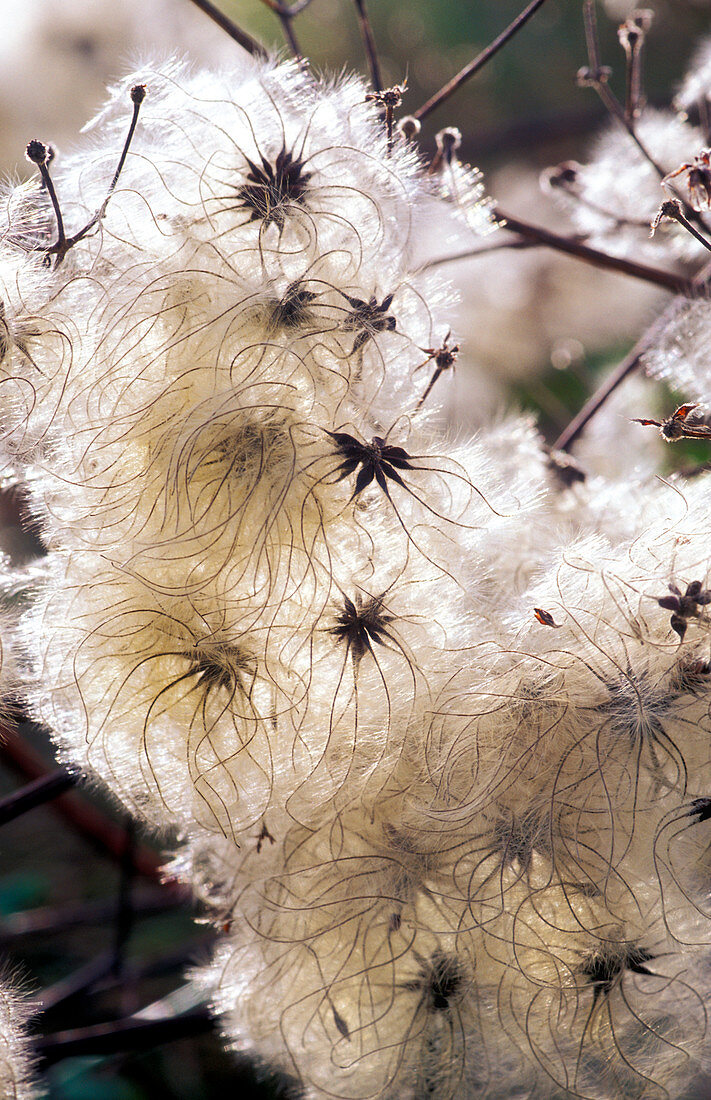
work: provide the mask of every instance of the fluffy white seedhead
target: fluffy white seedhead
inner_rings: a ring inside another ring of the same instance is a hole
[[[578,229],[609,252],[628,257],[656,259],[671,252],[685,259],[704,259],[705,249],[676,223],[663,222],[650,240],[650,228],[662,202],[675,194],[695,206],[694,196],[689,194],[685,173],[668,181],[674,190],[662,186],[662,177],[675,172],[684,164],[691,164],[706,142],[703,131],[675,112],[647,109],[636,124],[636,132],[650,157],[644,155],[621,126],[612,123],[597,139],[587,164],[575,167],[568,203]]]
[[[708,106],[711,95],[711,43],[708,39],[700,42],[697,46],[693,55],[687,72],[674,99],[674,104],[678,110],[691,114],[695,110],[701,114],[700,122],[703,127],[708,124]]]
[[[661,1095],[683,1078],[704,1040],[704,1015],[681,971],[708,948],[705,851],[708,797],[709,573],[705,477],[682,492],[650,480],[648,465],[629,484],[620,470],[586,472],[544,450],[530,423],[513,418],[493,424],[472,441],[452,444],[428,424],[447,390],[436,351],[454,343],[444,284],[418,267],[423,230],[443,210],[476,233],[489,227],[478,179],[442,151],[441,173],[426,175],[404,135],[389,136],[371,96],[359,80],[320,81],[301,65],[247,60],[233,73],[195,74],[179,64],[142,72],[118,87],[94,125],[92,150],[56,167],[34,146],[35,164],[54,179],[68,226],[90,229],[66,250],[44,187],[8,194],[1,270],[7,335],[2,382],[13,395],[2,430],[27,479],[50,553],[45,585],[26,621],[34,656],[33,711],[53,729],[62,756],[92,774],[155,828],[178,827],[191,839],[181,870],[227,937],[205,977],[231,1043],[295,1072],[313,1096],[364,1098]],[[120,179],[106,206],[107,186],[125,139],[131,102],[139,119]],[[670,151],[682,124],[650,117],[648,137]],[[614,192],[612,146],[598,175],[602,192]]]
[[[691,400],[704,402],[710,393],[711,373],[709,366],[709,355],[711,351],[711,310],[706,300],[692,301],[679,299],[667,324],[657,330],[657,338],[644,356],[645,369],[654,377],[665,380],[676,391],[682,393]],[[675,410],[669,409],[669,416]]]

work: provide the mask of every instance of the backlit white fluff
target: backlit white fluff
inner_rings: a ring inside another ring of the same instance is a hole
[[[404,139],[391,143],[360,80],[321,81],[300,65],[246,59],[233,73],[193,73],[177,63],[143,71],[117,86],[93,126],[93,149],[52,168],[68,226],[79,227],[100,208],[127,129],[131,85],[149,86],[126,165],[100,223],[58,263],[41,256],[56,227],[40,189],[8,193],[0,268],[6,337],[2,381],[11,396],[2,426],[13,460],[23,469],[50,553],[46,577],[25,622],[34,661],[33,713],[52,728],[61,757],[95,776],[154,829],[178,828],[186,840],[176,864],[224,938],[199,977],[231,1045],[274,1062],[301,1080],[308,1096],[373,1099],[658,1096],[687,1087],[704,1043],[709,934],[707,892],[709,633],[708,477],[677,485],[653,479],[659,438],[634,445],[641,424],[619,427],[630,461],[590,461],[589,475],[546,450],[530,422],[511,415],[456,443],[431,427],[447,389],[444,379],[421,401],[435,370],[431,352],[451,335],[447,286],[421,269],[422,241],[433,225],[466,219],[468,235],[492,229],[480,180],[455,161],[428,177]],[[585,195],[638,220],[655,214],[660,188],[635,151],[611,134],[583,180]],[[698,135],[675,117],[648,115],[639,128],[670,171]],[[601,420],[600,445],[610,448],[624,404]],[[597,216],[587,228],[604,237],[612,226]]]

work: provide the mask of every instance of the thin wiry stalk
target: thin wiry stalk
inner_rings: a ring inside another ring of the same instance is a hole
[[[50,801],[76,786],[79,778],[77,774],[73,773],[62,767],[37,779],[18,790],[0,800],[0,825],[5,824],[13,820],[29,811]]]
[[[64,1031],[39,1038],[33,1041],[32,1050],[44,1066],[52,1065],[67,1058],[97,1056],[151,1049],[157,1045],[207,1033],[214,1027],[210,1013],[206,1008],[192,1010],[184,1013],[152,1020],[145,1019],[135,1016],[107,1023]]]
[[[658,320],[640,339],[611,375],[606,379],[555,441],[553,449],[568,451],[581,434],[585,427],[625,379],[637,370],[646,353],[655,343],[663,331],[683,307],[683,301],[676,300],[666,309]],[[701,295],[711,272],[711,264],[707,264],[690,280],[693,296]]]
[[[382,92],[383,84],[378,53],[366,6],[365,0],[354,0],[358,16],[359,23],[371,77],[372,84],[376,92]]]
[[[296,3],[291,7],[276,0],[262,0],[262,2],[278,15],[285,38],[294,57],[301,57],[302,55],[294,29],[293,22],[296,15],[307,7],[311,0],[304,0],[300,3]]]
[[[546,0],[532,0],[529,4],[511,24],[488,46],[418,109],[414,113],[414,117],[420,121],[445,102],[470,78],[474,75],[518,32],[543,4]]]
[[[268,56],[265,47],[230,19],[215,5],[209,0],[191,0],[194,4],[210,18],[235,41],[253,56],[266,58]]]
[[[693,279],[644,264],[612,255],[591,247],[575,237],[561,235],[511,216],[498,208],[493,212],[504,228],[518,234],[523,240],[510,243],[516,248],[543,246],[565,253],[583,262],[602,269],[619,272],[663,288],[674,293],[690,298],[698,296],[698,286]],[[471,258],[489,251],[496,250],[504,245],[495,244],[490,247],[486,246],[429,261],[426,267],[435,267],[450,262]]]

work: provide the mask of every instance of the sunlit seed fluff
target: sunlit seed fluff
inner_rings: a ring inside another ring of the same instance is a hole
[[[704,249],[685,231],[675,224],[650,240],[648,227],[668,194],[661,185],[660,174],[643,155],[623,128],[611,123],[609,128],[599,136],[587,164],[578,173],[579,190],[583,201],[573,203],[571,210],[578,228],[605,249],[616,254],[659,259],[660,254],[671,252],[684,258],[703,258]],[[704,134],[674,113],[647,109],[636,125],[637,133],[662,173],[671,173],[694,157],[705,144]],[[674,181],[683,199],[689,199],[682,179]]]
[[[232,74],[193,74],[180,64],[147,70],[121,85],[95,123],[96,155],[80,154],[55,170],[68,224],[78,225],[100,207],[126,130],[128,87],[144,80],[150,88],[121,179],[97,228],[53,267],[30,253],[52,225],[38,191],[9,195],[3,259],[3,382],[16,393],[3,430],[28,481],[50,554],[44,584],[25,620],[34,667],[32,712],[51,727],[61,756],[93,775],[157,830],[178,827],[189,840],[177,864],[225,938],[199,979],[217,1007],[229,1043],[298,1074],[308,1095],[351,1100],[534,1096],[659,1096],[679,1082],[705,1038],[702,1003],[684,972],[708,954],[709,709],[708,477],[674,486],[651,479],[651,459],[628,478],[618,466],[568,478],[526,420],[504,419],[462,444],[430,428],[445,382],[428,392],[433,349],[452,339],[444,283],[418,270],[418,242],[444,201],[404,141],[388,137],[361,81],[320,81],[299,65],[245,59]],[[656,185],[632,150],[612,136],[583,185],[596,201],[623,205],[629,217],[645,217]],[[445,209],[489,222],[475,181],[441,142]],[[639,128],[672,170],[693,130],[676,120],[649,115]]]
[[[25,1019],[28,1013],[26,1005],[14,986],[12,977],[4,974],[0,986],[0,1094],[4,1100],[31,1100],[39,1095],[33,1073],[34,1069],[29,1051],[29,1045],[25,1032]]]
[[[711,373],[709,369],[709,354],[711,347],[711,309],[707,300],[691,301],[679,300],[667,324],[658,331],[656,340],[644,355],[645,368],[650,375],[667,381],[676,391],[684,393],[690,400],[704,401],[708,398],[711,382]],[[669,415],[674,411],[670,408]]]
[[[711,42],[707,39],[700,42],[693,53],[687,72],[679,87],[674,100],[674,104],[678,110],[691,114],[695,111],[701,115],[699,121],[702,127],[706,126],[708,122],[707,112],[709,100],[711,96]]]

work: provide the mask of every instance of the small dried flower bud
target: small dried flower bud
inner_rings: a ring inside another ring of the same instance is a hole
[[[395,109],[401,105],[403,93],[405,89],[405,85],[394,85],[393,87],[383,90],[380,94],[380,99],[384,106]]]
[[[446,163],[450,163],[453,156],[457,149],[459,149],[462,143],[462,136],[460,131],[455,127],[447,127],[437,133],[435,138],[439,155]]]
[[[146,84],[135,84],[130,91],[130,98],[133,103],[139,105],[143,102],[146,97],[147,92],[147,88]]]
[[[409,115],[402,118],[397,125],[398,130],[406,140],[412,140],[418,136],[421,131],[421,122],[412,115]]]
[[[683,214],[681,204],[676,200],[665,200],[661,205],[654,219],[651,224],[651,229],[650,236],[653,236],[661,221],[665,218],[678,221]]]
[[[542,190],[549,192],[556,189],[568,190],[576,186],[579,178],[580,164],[572,159],[546,169],[541,173],[540,182]]]
[[[653,9],[645,8],[647,9],[635,9],[630,18],[644,35],[651,29],[654,18],[654,13]]]
[[[47,164],[53,155],[49,146],[39,140],[33,139],[26,145],[26,156],[29,161],[39,166]]]
[[[598,69],[594,70],[587,66],[579,68],[576,78],[578,86],[583,87],[593,87],[607,83],[612,73],[611,67],[601,65]]]
[[[627,55],[629,57],[641,48],[644,37],[644,32],[637,24],[634,19],[630,18],[620,25],[617,32],[619,42]]]
[[[544,609],[538,608],[533,608],[534,615],[538,622],[546,626],[557,629],[560,626],[555,621],[551,613]]]

